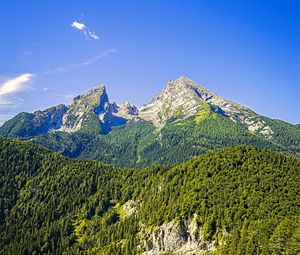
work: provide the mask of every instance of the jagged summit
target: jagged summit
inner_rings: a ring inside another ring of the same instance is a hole
[[[170,80],[164,88],[162,92],[157,95],[153,97],[152,101],[148,104],[144,105],[139,109],[140,117],[147,120],[153,122],[157,126],[162,126],[170,119],[176,117],[187,117],[192,115],[196,113],[199,107],[198,99],[199,99],[198,93],[196,91],[203,88],[195,82],[183,76],[182,76],[175,80]]]
[[[200,87],[204,88],[203,86],[189,78],[185,76],[180,76],[176,79],[169,80],[166,86],[167,87],[186,86],[191,87]]]
[[[60,130],[67,132],[75,132],[80,130],[83,128],[88,129],[92,125],[97,127],[98,125],[102,133],[106,133],[110,131],[112,126],[117,126],[125,124],[127,121],[132,119],[138,115],[138,108],[126,101],[123,105],[117,105],[115,102],[111,103],[108,98],[105,85],[101,84],[96,86],[83,95],[80,95],[74,98],[67,112],[63,117],[63,122],[62,126]]]
[[[273,132],[256,113],[249,109],[243,106],[230,101],[219,96],[205,88],[204,86],[184,76],[180,76],[178,79],[168,81],[162,92],[153,97],[150,103],[144,105],[139,108],[139,117],[148,121],[159,127],[163,127],[166,122],[172,122],[187,118],[194,115],[203,114],[203,112],[212,111],[216,112],[224,116],[229,118],[235,122],[239,122],[247,126],[250,132],[258,132],[267,137],[272,137]]]
[[[185,76],[179,76],[177,79],[173,80],[169,80],[163,90],[163,91],[166,90],[173,89],[184,88],[192,90],[197,90],[215,95],[216,94],[210,91],[201,84]]]
[[[101,84],[88,91],[87,93],[78,96],[74,98],[67,112],[63,117],[61,131],[74,132],[80,130],[85,121],[90,115],[97,114],[97,115],[101,113],[105,110],[105,107],[109,102],[105,86]]]
[[[91,106],[91,107],[98,104],[103,104],[106,102],[108,102],[108,98],[105,85],[101,84],[96,86],[87,92],[81,95],[76,96],[71,104],[75,104],[79,102],[84,102],[86,107]]]

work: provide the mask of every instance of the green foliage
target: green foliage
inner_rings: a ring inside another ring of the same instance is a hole
[[[36,135],[36,129],[32,124],[34,118],[34,114],[33,114],[22,112],[15,116],[14,120],[13,121],[9,121],[4,123],[0,130],[0,136],[11,137],[24,137]]]
[[[83,133],[94,135],[97,135],[103,132],[103,127],[102,129],[101,123],[99,119],[96,115],[92,114],[88,114],[85,118],[83,122],[83,124],[81,128],[80,132]]]
[[[130,121],[126,124],[112,128],[107,125],[102,125],[98,117],[93,114],[87,115],[79,132],[72,133],[58,132],[49,132],[51,126],[57,126],[59,113],[66,111],[63,107],[33,114],[22,113],[4,124],[0,129],[0,136],[22,138],[34,143],[42,145],[71,158],[99,160],[117,166],[136,167],[140,168],[156,163],[160,163],[169,165],[185,161],[195,156],[217,149],[238,145],[250,145],[262,148],[266,148],[300,157],[300,130],[298,126],[286,123],[282,121],[261,117],[266,124],[275,132],[269,140],[258,132],[252,134],[245,125],[233,121],[224,115],[221,108],[198,101],[202,108],[194,116],[182,120],[183,109],[179,107],[174,113],[170,120],[162,129],[158,130],[151,123],[144,121]],[[165,114],[169,117],[169,106],[165,105]],[[121,124],[124,120],[114,119],[115,122]]]
[[[141,251],[138,247],[141,225],[150,228],[175,219],[186,219],[197,213],[198,223],[208,241],[215,240],[219,245],[215,254],[299,254],[300,222],[300,188],[300,160],[295,158],[252,147],[239,146],[208,153],[181,164],[171,167],[156,165],[141,170],[134,169],[118,168],[94,161],[71,160],[41,147],[14,140],[0,139],[0,188],[1,192],[0,205],[1,220],[0,225],[0,254],[137,254]],[[140,206],[136,214],[127,217],[120,206],[129,200],[140,201]],[[226,230],[228,234],[221,240],[219,233]]]
[[[0,137],[17,137],[22,138],[34,136],[41,134],[47,133],[50,129],[58,129],[62,123],[61,116],[67,111],[67,107],[63,105],[57,105],[59,106],[52,107],[43,111],[38,111],[34,113],[26,113],[24,112],[20,113],[13,118],[4,123],[0,128]]]
[[[278,120],[271,119],[263,117],[264,121],[270,126],[271,126],[273,131],[274,131],[273,140],[277,143],[282,145],[287,148],[287,150],[298,156],[300,156],[300,130],[299,126],[290,124],[279,120]]]
[[[154,163],[173,164],[185,161],[195,156],[214,150],[236,145],[252,145],[261,148],[269,148],[273,150],[296,155],[300,149],[300,132],[297,133],[294,126],[284,123],[280,131],[282,135],[277,135],[272,139],[267,139],[257,134],[252,134],[245,127],[211,111],[211,110],[204,107],[196,116],[183,120],[172,123],[168,123],[159,131],[150,123],[143,121],[132,122],[122,126],[115,127],[107,134],[95,134],[95,132],[65,133],[52,133],[34,137],[29,141],[43,145],[66,156],[74,158],[99,160],[103,162],[113,164],[117,166],[142,167],[148,166]]]
[[[209,117],[214,116],[216,115],[212,115],[212,113],[211,109],[209,105],[201,101],[199,101],[199,103],[201,106],[200,110],[195,114],[195,122],[198,124],[202,121],[209,118]]]

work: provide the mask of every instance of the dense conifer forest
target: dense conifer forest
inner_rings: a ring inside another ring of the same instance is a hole
[[[143,169],[120,168],[94,161],[73,160],[37,145],[10,139],[0,139],[0,187],[1,191],[0,206],[0,254],[138,254],[144,252],[143,240],[148,238],[141,233],[146,230],[151,231],[164,223],[174,220],[183,221],[196,214],[198,227],[204,235],[203,240],[215,243],[216,247],[213,254],[300,254],[300,159],[255,147],[237,146],[210,152],[194,158],[184,163],[171,166],[153,165]],[[127,216],[124,206],[130,201],[135,205],[135,212]]]

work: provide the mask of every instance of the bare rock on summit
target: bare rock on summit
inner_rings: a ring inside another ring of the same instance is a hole
[[[63,117],[63,125],[60,131],[71,132],[79,131],[81,127],[88,114],[93,114],[98,115],[104,112],[104,107],[108,101],[108,97],[106,93],[105,85],[99,85],[86,93],[78,96],[74,98],[67,112]]]
[[[125,101],[125,103],[117,106],[117,110],[115,114],[117,116],[119,116],[125,118],[129,120],[137,116],[138,116],[139,112],[138,108],[134,105],[132,105],[127,101]]]
[[[174,117],[179,116],[186,117],[194,115],[198,110],[201,107],[199,103],[199,97],[196,91],[197,87],[195,87],[196,84],[192,81],[184,77],[180,77],[179,79],[169,81],[163,91],[154,97],[150,103],[140,107],[139,112],[141,118],[151,122],[157,126],[162,126],[170,119]]]
[[[178,79],[169,81],[162,92],[155,96],[150,103],[139,108],[139,117],[151,122],[158,127],[163,127],[166,122],[186,118],[195,115],[200,110],[206,107],[223,115],[231,119],[232,121],[240,123],[247,126],[250,132],[257,132],[266,137],[267,138],[271,138],[274,133],[271,128],[267,126],[260,116],[251,110],[243,106],[223,98],[210,91],[203,86],[181,75]]]
[[[107,95],[105,85],[99,85],[94,88],[86,93],[78,96],[74,98],[67,112],[63,117],[63,123],[61,131],[68,132],[75,132],[81,130],[83,127],[88,128],[86,126],[97,123],[101,126],[103,132],[108,132],[113,126],[117,126],[124,125],[127,121],[131,119],[138,114],[138,109],[134,105],[130,105],[127,101],[124,105],[118,105],[115,103],[110,103]]]

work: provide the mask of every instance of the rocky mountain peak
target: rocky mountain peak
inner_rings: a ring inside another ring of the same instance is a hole
[[[74,107],[78,108],[78,107],[87,109],[91,109],[96,107],[100,109],[96,109],[99,111],[103,110],[105,103],[109,102],[105,86],[102,84],[93,88],[84,94],[78,96],[74,98],[72,103],[71,104],[70,108]]]
[[[138,108],[128,102],[121,105],[117,105],[116,103],[110,103],[107,95],[105,86],[101,84],[89,90],[87,93],[78,96],[74,98],[67,112],[63,117],[63,124],[61,130],[68,132],[74,132],[79,131],[82,127],[89,128],[89,126],[92,121],[93,125],[97,125],[101,128],[103,133],[109,132],[113,126],[117,126],[125,124],[129,120],[135,117],[138,113]]]
[[[125,101],[124,104],[120,105],[119,107],[120,111],[122,109],[124,111],[128,114],[133,115],[138,115],[139,111],[137,107],[136,106],[131,104],[127,101]]]
[[[194,92],[195,90],[204,91],[207,93],[209,93],[214,94],[211,92],[202,85],[192,80],[185,76],[181,76],[174,80],[169,80],[163,91],[168,90],[185,89]]]
[[[162,92],[155,96],[150,103],[143,106],[139,109],[141,118],[143,118],[154,123],[157,126],[163,126],[166,122],[170,120],[174,120],[191,116],[197,112],[201,106],[200,100],[202,100],[213,95],[201,85],[184,76],[181,76],[177,79],[168,81]]]
[[[91,116],[98,115],[105,111],[108,106],[109,102],[105,86],[102,84],[96,86],[87,92],[74,98],[67,112],[63,117],[62,122],[63,124],[61,130],[68,132],[74,132],[79,130],[86,119],[87,119]]]
[[[197,119],[203,119],[209,116],[209,112],[215,112],[229,118],[235,122],[238,122],[247,127],[250,132],[257,132],[268,138],[271,138],[274,132],[265,123],[258,114],[243,106],[230,101],[221,97],[210,91],[200,84],[184,76],[181,76],[177,79],[168,81],[162,92],[156,95],[149,104],[144,105],[139,108],[139,117],[151,122],[159,128],[164,126],[166,122],[172,122],[192,116],[206,113],[205,116],[200,117]]]
[[[173,80],[169,80],[169,83],[168,81],[167,86],[174,86],[172,87],[179,86],[184,86],[182,87],[189,86],[195,86],[195,87],[199,86],[199,84],[185,76],[179,76],[177,79]]]

